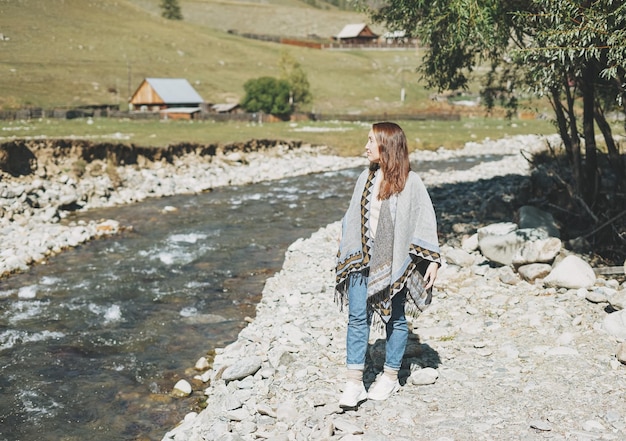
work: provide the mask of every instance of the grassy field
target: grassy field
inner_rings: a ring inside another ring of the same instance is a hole
[[[189,20],[178,21],[164,20],[154,9],[159,2],[151,2],[152,10],[128,0],[109,1],[59,0],[17,0],[0,2],[0,30],[6,38],[0,42],[0,73],[0,108],[39,107],[69,107],[87,104],[118,104],[125,110],[129,97],[145,77],[180,77],[188,79],[208,103],[237,102],[242,97],[244,81],[264,75],[278,76],[278,62],[282,51],[287,51],[301,63],[309,78],[314,99],[311,107],[317,111],[332,112],[357,112],[398,107],[403,70],[414,69],[418,62],[416,51],[392,52],[335,52],[315,50],[245,39],[211,27],[202,17],[217,17],[210,11],[196,14],[188,11],[188,7],[200,8],[205,2],[180,2]],[[302,19],[307,16],[322,23],[329,21],[328,15],[314,16],[317,12],[329,14],[303,5],[284,10],[287,6],[263,4],[269,15],[282,15],[284,20],[292,19],[298,10]],[[212,1],[205,5],[219,5],[221,17],[242,17],[242,3],[233,9]],[[354,13],[333,11],[334,23],[352,22],[357,18]],[[416,92],[417,80],[410,84],[409,96],[415,104],[426,91]],[[244,17],[256,17],[249,22],[265,22],[252,4]],[[283,32],[279,27],[274,27],[274,34]]]
[[[324,122],[247,124],[243,123],[216,123],[208,121],[134,121],[109,118],[77,119],[72,120],[50,119],[8,122],[0,120],[0,143],[16,138],[34,138],[44,136],[50,138],[81,138],[104,142],[116,142],[146,146],[165,146],[183,141],[207,144],[212,143],[225,144],[263,138],[268,139],[297,140],[316,145],[328,146],[333,153],[341,155],[362,155],[370,123]],[[467,141],[481,141],[487,138],[500,138],[520,134],[554,134],[554,128],[550,122],[538,120],[519,120],[515,122],[494,118],[464,118],[459,121],[399,121],[407,135],[411,149],[461,148]]]
[[[484,118],[485,110],[479,107],[454,106],[432,100],[433,91],[426,89],[415,72],[423,53],[416,48],[401,50],[322,51],[244,39],[227,31],[232,29],[243,32],[302,37],[312,34],[327,38],[338,33],[346,23],[367,22],[367,17],[355,12],[339,11],[322,2],[317,9],[297,0],[238,1],[234,0],[179,0],[185,20],[173,21],[160,18],[159,2],[155,0],[0,0],[0,32],[4,37],[0,42],[0,109],[31,107],[55,108],[99,104],[115,104],[125,111],[128,99],[145,77],[180,77],[188,79],[208,103],[238,102],[243,95],[243,84],[252,77],[279,75],[278,61],[284,50],[300,62],[311,84],[313,103],[301,110],[325,114],[385,114],[392,115],[425,112],[445,113],[454,112],[463,114],[462,122],[403,122],[414,148],[458,147],[467,141],[494,138],[520,133],[554,133],[552,125],[545,121],[524,119],[511,123],[499,118]],[[140,121],[95,119],[87,120],[0,121],[0,141],[21,137],[75,137],[160,146],[186,141],[203,143],[244,141],[255,138],[297,139],[309,143],[327,145],[340,154],[360,153],[368,125],[343,123],[276,123],[263,125],[238,123]],[[552,113],[543,102],[528,100],[523,110],[531,114]],[[468,92],[476,96],[480,86],[476,77]],[[405,101],[400,100],[402,87],[407,92]]]
[[[316,1],[317,7],[313,7],[303,1],[292,0],[183,0],[179,2],[185,21],[225,32],[232,31],[271,35],[277,35],[304,38],[314,35],[322,39],[329,39],[340,32],[344,25],[351,23],[367,23],[367,18],[362,13],[342,11],[323,1]],[[160,15],[159,1],[151,0],[129,0],[134,4],[156,16]],[[383,29],[371,24],[372,31],[382,33]]]
[[[347,23],[368,21],[365,16],[352,12],[314,8],[295,0],[273,0],[258,2],[203,0],[180,0],[185,20],[173,21],[160,18],[157,0],[92,0],[0,0],[0,32],[5,36],[0,45],[0,109],[29,106],[46,108],[101,104],[112,104],[126,110],[128,99],[145,77],[180,77],[188,79],[208,103],[238,102],[243,95],[243,85],[247,80],[261,76],[279,76],[278,61],[285,50],[302,65],[311,85],[313,101],[305,110],[326,113],[409,113],[437,109],[415,71],[423,55],[416,49],[385,51],[324,51],[250,40],[225,32],[234,27],[240,32],[256,32],[277,35],[299,35],[315,33],[328,38],[334,35]],[[404,86],[407,99],[401,103],[400,92]],[[474,83],[470,92],[477,93],[480,85]]]

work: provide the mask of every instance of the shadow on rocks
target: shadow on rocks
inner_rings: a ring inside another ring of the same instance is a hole
[[[515,221],[516,211],[522,206],[531,202],[532,194],[532,188],[530,180],[527,176],[517,175],[508,175],[485,179],[481,179],[474,182],[465,182],[446,184],[430,187],[429,192],[437,214],[440,237],[440,242],[455,246],[460,246],[460,240],[464,234],[473,234],[479,228],[494,222]]]
[[[402,366],[399,373],[399,380],[400,384],[404,385],[407,379],[411,374],[411,368],[415,366],[422,368],[429,368],[437,369],[441,363],[441,359],[439,353],[429,345],[421,342],[418,335],[414,334],[410,334],[404,356]],[[367,378],[372,380],[365,382],[367,387],[370,385],[378,374],[383,371],[383,367],[385,359],[385,347],[386,343],[384,338],[379,338],[370,345],[367,356],[366,363],[368,373]]]

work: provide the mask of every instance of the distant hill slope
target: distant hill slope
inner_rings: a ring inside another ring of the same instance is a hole
[[[345,113],[410,111],[428,104],[427,93],[419,83],[414,71],[421,57],[415,49],[400,51],[323,51],[249,40],[213,28],[216,22],[228,27],[237,27],[240,32],[248,31],[296,34],[296,28],[310,34],[315,28],[319,34],[336,34],[346,22],[352,22],[360,16],[352,12],[316,9],[294,0],[286,0],[276,3],[246,3],[233,1],[199,0],[181,1],[185,21],[173,21],[160,18],[157,0],[12,0],[0,2],[0,33],[5,37],[0,43],[0,108],[39,107],[72,107],[88,104],[119,104],[125,109],[128,98],[145,77],[180,77],[188,79],[205,101],[213,103],[240,100],[245,81],[264,75],[278,76],[278,62],[282,52],[286,51],[300,62],[308,76],[314,100],[309,109],[326,113]],[[408,100],[400,104],[400,88],[406,87]]]
[[[236,31],[240,33],[252,33],[299,37],[314,35],[324,38],[330,38],[340,32],[345,24],[367,22],[367,17],[363,14],[355,12],[342,11],[331,4],[322,0],[311,0],[317,7],[312,6],[304,1],[294,0],[179,0],[185,21],[223,31]],[[153,0],[129,0],[134,4],[156,15],[160,15],[161,11],[158,2]]]

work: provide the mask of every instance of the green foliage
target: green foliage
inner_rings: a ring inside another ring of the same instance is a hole
[[[310,85],[307,76],[299,62],[286,51],[282,51],[279,63],[279,67],[281,74],[281,79],[288,82],[290,89],[290,104],[295,108],[311,102],[312,98],[310,90]]]
[[[162,10],[162,17],[172,20],[182,20],[183,18],[182,12],[177,0],[161,0],[160,6]]]
[[[262,112],[283,118],[288,116],[293,112],[290,103],[290,85],[286,80],[278,79],[271,77],[265,76],[254,79],[248,80],[244,85],[245,96],[240,104],[247,112]]]
[[[242,17],[256,16],[257,20],[248,23],[261,33],[292,34],[291,26],[298,25],[298,33],[315,32],[323,36],[336,34],[344,24],[364,21],[357,14],[312,9],[298,2],[298,7],[281,7],[273,3],[260,5],[252,2],[180,1],[185,18],[181,21],[169,21],[164,25],[158,0],[68,1],[30,0],[26,2],[0,2],[0,21],[5,40],[0,42],[0,71],[0,109],[17,109],[28,106],[41,107],[48,110],[98,104],[119,105],[119,109],[126,110],[128,100],[145,77],[186,78],[208,103],[239,101],[243,98],[243,85],[248,79],[263,76],[281,77],[277,64],[283,45],[248,39],[212,29],[218,15],[223,26],[232,22],[232,30],[249,31]],[[418,81],[406,82],[409,101],[399,103],[400,68],[409,68],[419,63],[420,55],[417,51],[327,51],[289,46],[289,50],[302,66],[311,85],[316,113],[381,113],[418,112],[430,106],[429,93]],[[289,14],[289,23],[270,25],[272,20]],[[287,0],[272,0],[284,4]]]
[[[500,3],[508,3],[491,0],[456,0],[445,2],[422,0],[391,0],[379,9],[370,11],[374,21],[384,23],[389,30],[404,30],[408,35],[417,37],[422,45],[429,48],[425,55],[421,70],[430,88],[439,90],[467,88],[468,76],[476,65],[488,58],[499,57],[508,39],[508,30],[494,25],[499,20],[505,20],[506,16],[501,9]]]
[[[621,1],[611,0],[602,0],[593,2],[556,0],[534,0],[533,5],[535,10],[516,13],[516,25],[525,33],[534,37],[512,53],[518,63],[529,67],[527,82],[538,93],[546,93],[565,84],[571,85],[581,78],[583,70],[589,66],[594,66],[595,73],[593,82],[604,91],[601,95],[607,107],[622,106],[626,95],[626,91],[616,83],[612,87],[611,83],[617,81],[623,83],[626,71],[626,7]]]
[[[509,105],[515,111],[518,99],[527,89],[548,98],[553,106],[558,129],[570,159],[576,192],[588,204],[595,200],[600,191],[596,160],[595,125],[602,131],[617,179],[613,181],[624,185],[626,170],[604,115],[604,109],[620,108],[625,114],[626,52],[626,7],[621,0],[452,0],[445,2],[426,0],[390,0],[378,9],[370,8],[369,13],[376,22],[383,23],[391,30],[401,30],[418,37],[427,50],[420,71],[430,87],[440,90],[466,88],[473,69],[486,65],[490,69],[482,92],[489,107],[499,102]],[[584,171],[581,150],[581,138],[585,140]],[[579,126],[581,107],[583,116]]]

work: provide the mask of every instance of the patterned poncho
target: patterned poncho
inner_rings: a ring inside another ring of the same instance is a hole
[[[404,189],[400,193],[382,201],[375,240],[370,237],[370,214],[372,190],[377,174],[371,170],[365,170],[358,178],[348,210],[342,220],[342,235],[337,256],[336,277],[336,300],[342,305],[348,304],[347,291],[350,274],[358,272],[368,277],[368,307],[376,311],[384,322],[388,321],[391,315],[391,298],[406,288],[408,301],[406,313],[416,315],[430,304],[432,297],[432,289],[424,290],[425,283],[422,274],[430,262],[441,263],[435,212],[429,195],[422,181],[416,173],[410,172]]]

